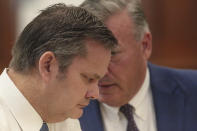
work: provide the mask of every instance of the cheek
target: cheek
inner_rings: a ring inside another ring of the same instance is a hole
[[[111,78],[120,86],[118,87],[116,92],[118,92],[116,96],[122,97],[127,96],[128,92],[130,92],[130,88],[129,88],[132,82],[133,77],[135,77],[135,73],[134,72],[136,71],[133,71],[133,67],[130,61],[127,60],[129,59],[123,59],[117,63],[110,64],[112,65],[110,66],[111,72],[111,76],[112,74]]]
[[[129,60],[125,58],[122,59],[116,62],[112,62],[109,67],[110,72],[113,76],[114,77],[118,79],[123,79],[123,81],[126,77],[127,78],[128,71],[130,70],[131,66]]]
[[[85,87],[83,82],[79,79],[75,79],[77,78],[73,79],[69,79],[69,80],[65,82],[64,87],[65,90],[64,91],[62,90],[59,91],[59,96],[60,94],[64,97],[61,99],[65,100],[69,101],[67,102],[69,103],[73,105],[74,105],[78,104],[81,99],[84,98],[86,90],[86,87]]]
[[[85,83],[81,81],[82,82],[78,81],[79,82],[73,82],[76,83],[74,87],[73,88],[73,94],[75,94],[75,97],[78,99],[83,99],[85,96],[88,89],[87,90],[87,85],[83,84]]]

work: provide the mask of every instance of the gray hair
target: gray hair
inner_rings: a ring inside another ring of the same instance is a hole
[[[144,12],[142,8],[141,1],[139,0],[86,0],[79,6],[91,12],[104,22],[105,22],[106,19],[116,13],[125,10],[123,9],[127,9],[128,12],[135,26],[134,33],[135,38],[137,41],[141,40],[144,35],[144,33],[149,32],[151,32],[150,31]]]
[[[86,48],[85,41],[89,38],[94,40],[98,40],[101,45],[105,48],[109,50],[113,49],[117,43],[117,41],[113,35],[111,31],[109,31],[105,25],[96,17],[84,9],[79,7],[72,7],[74,6],[69,7],[64,4],[57,4],[43,10],[34,20],[27,25],[14,46],[12,50],[12,59],[10,63],[10,67],[12,67],[15,71],[27,73],[31,69],[35,67],[41,56],[41,55],[47,51],[53,52],[58,61],[59,65],[59,70],[64,71],[71,63],[74,57],[79,56],[85,57],[87,53]]]

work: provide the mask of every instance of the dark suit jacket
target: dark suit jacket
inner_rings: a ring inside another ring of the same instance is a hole
[[[153,98],[155,109],[157,130],[160,131],[197,131],[197,71],[191,70],[180,70],[161,67],[154,65],[149,63],[150,77],[150,82],[152,90]],[[90,102],[89,106],[85,108],[84,113],[80,120],[82,131],[104,131],[104,129],[98,101],[94,100]]]

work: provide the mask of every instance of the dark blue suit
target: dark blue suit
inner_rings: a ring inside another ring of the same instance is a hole
[[[161,67],[151,64],[149,64],[150,76],[150,82],[152,90],[153,98],[155,109],[157,130],[160,131],[197,131],[197,71],[191,70],[180,70]],[[95,100],[90,103],[88,107],[85,108],[83,116],[80,119],[80,123],[83,131],[104,131],[101,113],[100,112],[99,105],[98,101]]]

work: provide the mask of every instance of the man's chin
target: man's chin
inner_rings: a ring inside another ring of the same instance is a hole
[[[100,94],[100,96],[98,100],[100,101],[98,102],[104,103],[110,106],[113,106],[114,104],[114,102],[112,96],[108,94],[109,95],[104,94]]]
[[[72,112],[71,116],[70,114],[70,118],[75,119],[77,119],[81,117],[83,113],[83,109],[81,108],[75,109],[75,112]]]

